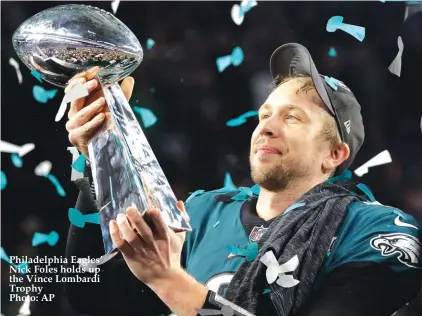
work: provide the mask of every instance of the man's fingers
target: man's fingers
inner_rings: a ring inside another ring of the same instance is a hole
[[[71,130],[81,126],[88,122],[90,120],[103,109],[105,104],[105,100],[102,96],[100,98],[94,101],[94,102],[87,106],[83,108],[75,114],[73,116],[66,124],[66,130],[70,132]]]
[[[74,129],[69,132],[69,142],[78,147],[82,141],[84,142],[88,142],[95,134],[101,127],[105,119],[105,114],[103,113],[98,113],[94,118],[83,125]]]
[[[168,235],[168,226],[163,217],[158,209],[154,209],[146,212],[145,211],[144,217],[147,217],[153,224],[154,228],[154,232],[155,232],[157,237],[165,239]]]
[[[134,78],[129,76],[130,77],[126,77],[122,82],[121,85],[120,85],[124,95],[128,101],[131,97],[133,91],[134,85]]]
[[[128,218],[123,214],[121,212],[117,217],[117,223],[119,228],[122,233],[123,237],[126,241],[130,245],[136,250],[141,250],[143,247],[140,237],[138,236],[129,222]]]
[[[109,224],[109,228],[110,234],[112,241],[116,248],[120,250],[124,254],[129,256],[133,254],[134,252],[133,248],[127,243],[125,239],[120,236],[120,230],[118,224],[113,219]]]
[[[85,103],[87,97],[83,97],[75,100],[71,102],[70,109],[68,113],[68,118],[71,119],[76,113],[82,109]],[[95,79],[93,79],[86,82],[82,84],[87,88],[88,92],[88,93],[92,93],[99,85],[98,81]],[[75,83],[76,82],[72,81],[73,86],[72,87],[68,89],[67,94],[76,84],[80,84],[86,79],[82,78],[78,78],[79,81]]]
[[[136,229],[142,240],[146,243],[152,243],[154,238],[153,234],[151,229],[145,221],[143,217],[136,208],[130,207],[126,210],[126,214],[130,221],[130,222],[135,230]]]

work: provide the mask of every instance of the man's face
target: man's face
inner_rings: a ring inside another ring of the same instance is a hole
[[[290,182],[301,178],[305,180],[322,172],[321,168],[323,160],[330,152],[330,145],[321,135],[324,122],[324,108],[321,100],[314,89],[303,91],[298,90],[303,84],[303,78],[288,80],[273,91],[259,110],[259,124],[252,135],[250,156],[251,174],[254,182],[266,189],[275,191],[284,189]]]

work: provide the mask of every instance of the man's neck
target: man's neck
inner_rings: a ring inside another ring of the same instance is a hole
[[[257,215],[261,218],[267,221],[281,214],[291,205],[295,202],[303,195],[312,188],[322,182],[321,179],[316,180],[312,181],[305,181],[301,179],[300,183],[290,183],[286,188],[281,191],[271,191],[264,189],[266,188],[261,187],[256,207]]]

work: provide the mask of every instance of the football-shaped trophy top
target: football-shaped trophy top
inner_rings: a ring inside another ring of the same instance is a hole
[[[127,76],[134,71],[143,59],[143,50],[138,40],[128,27],[112,14],[106,11],[93,6],[78,4],[72,4],[58,6],[45,10],[33,16],[20,25],[13,35],[13,46],[18,56],[27,67],[40,73],[44,80],[59,87],[65,87],[70,79],[76,74],[96,66],[100,66],[101,70],[99,74],[103,84],[112,84]]]

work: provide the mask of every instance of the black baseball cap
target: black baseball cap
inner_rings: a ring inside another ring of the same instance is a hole
[[[314,87],[328,109],[330,114],[335,117],[342,141],[348,144],[350,150],[350,154],[349,158],[336,168],[336,176],[349,168],[363,143],[365,134],[360,105],[351,91],[343,82],[331,77],[320,75],[316,67],[308,50],[302,45],[295,43],[289,43],[281,46],[275,50],[270,59],[270,68],[273,78],[279,76],[284,77],[299,74],[309,75],[313,81]]]

